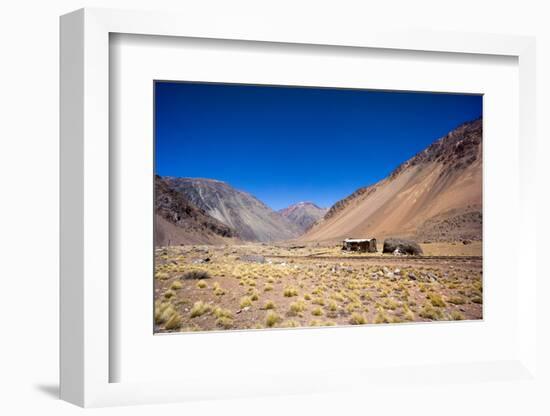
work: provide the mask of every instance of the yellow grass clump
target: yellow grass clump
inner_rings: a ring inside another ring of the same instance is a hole
[[[252,304],[252,300],[247,296],[240,298],[240,306],[241,308],[250,307]]]
[[[291,286],[289,286],[284,288],[283,294],[285,297],[289,297],[298,296],[298,291],[295,287]]]
[[[265,321],[267,327],[272,327],[281,321],[281,317],[276,313],[272,311],[269,311],[266,315]]]
[[[351,316],[349,322],[350,324],[355,325],[360,325],[368,323],[364,315],[357,312],[354,312]]]
[[[192,308],[191,309],[190,314],[191,318],[197,317],[202,315],[206,313],[210,310],[210,306],[206,304],[202,301],[198,301],[194,303]]]

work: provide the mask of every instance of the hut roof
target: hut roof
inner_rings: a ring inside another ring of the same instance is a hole
[[[344,240],[344,242],[351,243],[370,242],[368,241],[374,240],[374,238],[358,239],[350,238],[348,238]]]

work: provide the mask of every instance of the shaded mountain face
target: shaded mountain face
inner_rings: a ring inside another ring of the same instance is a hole
[[[328,210],[325,208],[321,208],[311,202],[299,202],[277,212],[294,224],[303,232],[307,231],[311,226],[324,217]]]
[[[211,216],[186,199],[183,195],[170,188],[166,182],[160,177],[156,175],[155,180],[155,214],[156,218],[155,237],[156,246],[201,243],[199,244],[218,243],[235,236],[234,230]]]
[[[240,239],[248,241],[259,241],[263,242],[278,241],[294,238],[301,234],[300,229],[281,215],[275,212],[253,196],[245,192],[237,190],[224,182],[210,179],[194,178],[182,178],[166,177],[164,179],[171,189],[183,195],[185,199],[189,201],[212,217],[231,228]]]
[[[418,240],[443,241],[454,241],[462,239],[482,239],[482,120],[478,119],[461,125],[398,167],[386,178],[375,184],[360,189],[332,206],[323,219],[311,228],[300,240],[307,241],[326,241],[352,237],[375,237],[379,239],[391,236],[409,237]]]

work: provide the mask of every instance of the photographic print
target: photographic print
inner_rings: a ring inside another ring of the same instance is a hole
[[[482,95],[283,86],[158,81],[154,82],[155,151],[154,196],[154,333],[242,330],[472,320],[483,319],[482,230],[482,154],[483,100]]]

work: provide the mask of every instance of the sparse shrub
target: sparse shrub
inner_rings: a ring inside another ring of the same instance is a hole
[[[200,280],[196,283],[196,287],[200,289],[206,288],[207,287],[207,283],[201,280]]]
[[[209,311],[211,309],[208,305],[201,301],[196,301],[191,309],[190,314],[191,318],[197,317],[202,315]]]
[[[466,299],[464,297],[460,296],[450,296],[447,301],[452,304],[459,305],[465,304],[466,303]]]
[[[451,319],[454,320],[463,320],[465,319],[464,315],[460,312],[456,310],[453,310],[451,313]]]
[[[311,312],[313,316],[319,316],[323,315],[323,312],[321,308],[319,307],[314,308]]]
[[[225,329],[230,329],[233,325],[233,319],[223,316],[216,320],[216,324],[221,327]]]
[[[383,309],[380,308],[377,313],[375,317],[374,322],[377,324],[386,323],[390,323],[390,319]]]
[[[275,309],[276,306],[274,302],[270,300],[268,300],[264,305],[263,309],[267,310],[271,310]]]
[[[298,327],[299,325],[299,323],[297,321],[293,320],[287,320],[281,323],[283,324],[279,325],[283,328],[291,328]]]
[[[302,312],[306,309],[306,306],[304,302],[300,301],[297,301],[290,304],[289,315],[294,316]]]
[[[360,325],[368,323],[364,315],[357,312],[354,312],[351,316],[349,322],[350,324],[355,325]]]
[[[317,297],[313,299],[312,303],[315,304],[322,306],[326,305],[325,304],[325,303],[324,299],[320,297]]]
[[[438,309],[434,308],[431,303],[425,303],[421,310],[420,309],[419,315],[425,319],[436,320],[442,319],[443,316],[441,311]]]
[[[155,273],[155,278],[159,280],[165,280],[169,278],[169,277],[168,273],[159,271]]]
[[[308,301],[311,300],[311,295],[306,293],[304,296],[304,299]]]
[[[188,272],[187,272],[182,275],[181,278],[187,280],[197,280],[208,279],[212,276],[206,271],[202,270],[193,270]]]
[[[274,290],[273,289],[273,285],[269,284],[266,284],[264,287],[264,291],[266,292]]]
[[[285,288],[284,289],[283,293],[285,297],[289,297],[298,296],[298,292],[296,288],[291,286]]]
[[[252,304],[252,300],[247,296],[240,298],[240,306],[241,308],[250,307]]]
[[[414,321],[415,317],[413,312],[409,309],[407,309],[404,313],[404,319],[407,321]]]
[[[178,290],[182,288],[183,287],[182,283],[178,280],[175,281],[171,283],[170,289],[174,290]]]
[[[399,303],[392,298],[386,298],[383,303],[385,308],[390,310],[394,310],[398,308],[399,307]]]
[[[225,292],[220,286],[218,282],[215,282],[213,286],[213,290],[215,295],[217,296],[221,296],[225,294]]]
[[[439,294],[432,292],[427,295],[427,296],[433,306],[439,307],[443,307],[447,305],[446,304],[442,297]]]
[[[214,307],[213,314],[218,318],[222,318],[222,317],[230,319],[233,319],[233,315],[231,311],[227,309],[224,309],[220,307],[216,307],[215,309]]]
[[[473,303],[478,304],[482,304],[483,302],[482,297],[478,296],[476,296],[471,299],[472,304]]]
[[[266,316],[266,326],[268,327],[272,327],[281,321],[281,317],[276,313],[272,311],[269,311]]]
[[[164,297],[167,299],[169,299],[176,295],[175,291],[171,290],[167,290],[164,294]]]
[[[174,312],[171,316],[166,322],[165,325],[165,329],[167,330],[171,330],[176,329],[180,327],[182,322],[182,319],[180,314],[176,312]]]
[[[161,324],[165,322],[176,312],[173,306],[168,302],[160,302],[156,301],[155,304],[155,321],[157,324]]]
[[[332,312],[336,312],[338,308],[338,304],[333,300],[330,300],[328,304],[328,310]]]

